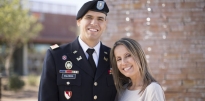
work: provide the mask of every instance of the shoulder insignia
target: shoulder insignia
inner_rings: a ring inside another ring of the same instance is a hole
[[[55,44],[49,47],[53,50],[59,47],[57,44]]]

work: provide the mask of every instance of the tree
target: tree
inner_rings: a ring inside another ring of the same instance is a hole
[[[28,42],[33,38],[37,36],[40,31],[42,30],[42,26],[38,20],[38,19],[31,15],[29,15],[29,10],[22,7],[24,6],[22,5],[20,0],[0,0],[0,42],[4,43],[5,44],[7,49],[5,57],[4,68],[5,66],[6,75],[10,76],[9,75],[9,69],[11,64],[11,60],[14,52],[16,48]]]

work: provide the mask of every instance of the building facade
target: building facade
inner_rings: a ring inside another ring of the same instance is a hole
[[[145,51],[147,60],[148,60],[150,69],[152,73],[162,86],[165,92],[167,101],[205,101],[205,0],[104,0],[108,3],[110,10],[108,17],[108,24],[107,31],[102,39],[104,43],[111,47],[115,41],[122,37],[129,37],[134,39],[138,41],[142,46]]]
[[[30,41],[30,43],[26,44],[22,47],[16,50],[15,52],[14,59],[13,63],[14,62],[13,66],[15,66],[16,67],[11,70],[15,73],[22,75],[37,74],[41,74],[42,67],[45,54],[50,45],[57,44],[61,45],[62,44],[71,42],[77,37],[77,33],[76,16],[74,15],[75,11],[75,6],[69,5],[55,4],[36,1],[29,0],[31,1],[24,3],[23,2],[24,7],[30,9],[30,14],[35,16],[42,23],[43,27],[43,29],[36,38]]]

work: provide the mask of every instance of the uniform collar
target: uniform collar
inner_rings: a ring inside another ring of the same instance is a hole
[[[84,42],[82,40],[79,36],[78,39],[79,43],[83,50],[86,55],[88,53],[86,52],[88,48],[95,49],[95,50],[94,54],[95,52],[99,58],[100,45],[100,40],[98,43],[95,47],[92,48],[90,47]]]

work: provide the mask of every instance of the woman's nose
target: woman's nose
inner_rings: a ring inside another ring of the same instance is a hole
[[[126,59],[122,59],[121,64],[124,65],[127,63]]]

